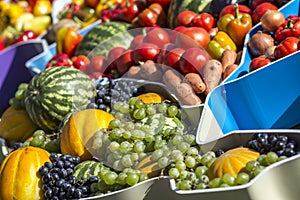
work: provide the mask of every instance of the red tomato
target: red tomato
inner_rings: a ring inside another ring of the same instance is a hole
[[[125,48],[121,47],[116,47],[112,49],[111,49],[108,54],[107,57],[107,64],[110,68],[115,69],[116,67],[116,61],[122,54],[125,50]]]
[[[164,61],[164,64],[177,70],[178,71],[180,71],[179,64],[179,60],[180,62],[181,57],[185,51],[184,49],[180,48],[176,48],[166,53]]]
[[[177,17],[176,20],[176,26],[188,26],[196,15],[198,15],[194,12],[189,10],[185,10],[185,11],[180,12]]]
[[[214,26],[215,28],[216,22],[216,21],[214,17],[211,14],[204,12],[203,13],[197,14],[193,19],[190,24],[190,26],[195,27],[201,27],[205,29],[205,30],[209,32]]]
[[[91,58],[89,66],[87,68],[87,73],[91,74],[95,72],[98,72],[103,73],[106,69],[107,68],[106,59],[105,57],[100,55],[101,56],[96,56],[92,58]]]
[[[141,35],[136,35],[131,42],[131,43],[129,48],[131,49],[135,49],[142,44],[144,39],[144,35],[140,34]]]
[[[259,4],[267,2],[274,4],[275,4],[275,1],[273,0],[252,0],[251,5],[253,9],[254,10]]]
[[[287,37],[286,39],[281,42],[275,47],[274,54],[275,59],[278,59],[284,57],[297,51],[300,49],[300,40],[296,37]]]
[[[135,64],[134,59],[133,61],[132,56],[133,50],[131,49],[127,49],[129,50],[125,50],[119,58],[117,58],[116,63],[116,67],[118,72],[122,75],[127,72],[129,68]]]
[[[186,50],[185,51],[182,55],[179,62],[179,66],[181,73],[185,74],[190,73],[196,73],[200,74],[202,73],[202,69],[205,64],[210,58],[209,54],[207,53],[205,49],[201,48],[190,48]]]
[[[175,43],[177,35],[183,30],[187,28],[184,26],[177,26],[176,28],[172,29],[172,31],[170,33],[171,42],[174,43]]]
[[[143,43],[132,52],[132,58],[137,65],[139,62],[140,61],[144,61],[151,60],[155,62],[156,62],[158,55],[160,52],[160,48],[156,45],[152,43]]]
[[[265,66],[266,65],[270,63],[271,63],[271,61],[267,56],[263,55],[260,56],[255,58],[251,60],[249,70],[250,68],[250,72],[251,72]]]
[[[171,0],[148,0],[146,1],[150,4],[154,3],[158,3],[163,7],[165,8],[166,7],[170,4]]]
[[[269,10],[278,10],[278,9],[274,4],[267,2],[259,4],[256,8],[255,8],[253,12],[252,17],[253,24],[255,24],[259,23],[262,16]]]
[[[164,29],[160,28],[156,27],[158,28],[153,28],[152,30],[148,32],[144,38],[143,42],[146,43],[152,43],[156,45],[161,48],[163,48],[164,45],[170,43],[170,38],[169,33]]]
[[[165,44],[163,48],[161,49],[159,54],[157,58],[157,63],[162,64],[164,64],[164,61],[166,54],[175,48],[176,48],[175,44],[171,43],[167,43],[169,44]]]
[[[176,39],[175,44],[179,47],[186,49],[193,47],[200,47],[205,48],[209,42],[210,40],[210,36],[208,32],[203,28],[199,27],[189,27],[179,32],[181,33],[177,35]]]
[[[86,72],[86,69],[90,63],[90,61],[88,57],[84,55],[79,55],[77,56],[73,56],[71,59],[72,63],[73,61],[73,66],[78,69],[79,69],[84,72]]]

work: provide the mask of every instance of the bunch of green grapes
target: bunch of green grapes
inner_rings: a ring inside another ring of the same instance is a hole
[[[59,153],[60,151],[60,138],[55,135],[47,135],[43,130],[39,129],[34,132],[31,140],[26,141],[23,143],[23,147],[27,146],[31,146],[38,147],[42,148],[50,152],[54,152]]]
[[[109,123],[109,130],[104,130],[97,132],[94,136],[92,149],[98,149],[96,157],[105,157],[107,164],[117,171],[122,171],[126,168],[134,168],[141,160],[154,151],[160,149],[165,148],[168,143],[170,143],[170,139],[178,135],[184,135],[184,128],[178,117],[180,112],[177,106],[168,104],[165,101],[157,104],[146,104],[136,97],[132,97],[128,102],[115,102],[112,114],[116,117]]]
[[[24,98],[25,100],[25,93],[28,87],[28,83],[21,83],[21,85],[20,83],[16,92],[15,91],[15,96],[9,100],[9,104],[15,108],[16,109],[20,109],[25,107]]]
[[[148,179],[148,176],[142,173],[138,170],[137,170],[130,168],[126,168],[121,172],[117,172],[112,169],[108,167],[103,167],[105,168],[102,168],[98,176],[98,180],[96,183],[92,183],[90,187],[91,193],[93,193],[93,195],[98,195],[105,194],[110,192],[115,191],[128,187],[132,186],[140,182],[144,181]]]

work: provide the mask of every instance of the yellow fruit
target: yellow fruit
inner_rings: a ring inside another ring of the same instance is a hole
[[[149,93],[142,94],[137,97],[142,100],[145,103],[149,104],[158,103],[162,102],[163,99],[162,96],[156,93],[152,92],[147,92]]]
[[[2,118],[0,122],[0,137],[1,137],[9,141],[18,141],[23,142],[27,139],[33,135],[34,131],[38,129],[38,126],[34,124],[34,123],[29,116],[25,109],[15,109],[11,106],[10,105],[5,111],[2,116]]]
[[[110,121],[115,118],[109,113],[98,109],[86,109],[73,114],[63,128],[61,135],[61,140],[60,144],[61,152],[64,154],[69,154],[75,156],[80,156],[82,161],[87,160],[92,158],[91,154],[86,147],[91,140],[95,132],[103,128],[108,128]]]
[[[50,162],[49,156],[50,156],[49,152],[40,148],[36,147],[28,146],[30,147],[20,148],[12,152],[5,158],[1,164],[0,169],[0,199],[5,200],[15,200],[28,199],[35,200],[42,199],[43,194],[41,177],[38,172],[39,168],[43,166],[45,162]]]
[[[258,158],[260,154],[257,152],[248,148],[244,148],[240,147],[239,148],[235,148],[227,151],[215,160],[208,170],[208,177],[211,179],[218,177],[221,178],[224,174],[228,173],[236,177],[239,172],[246,166],[247,162],[254,160]]]

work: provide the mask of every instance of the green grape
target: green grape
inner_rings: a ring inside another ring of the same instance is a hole
[[[157,140],[159,141],[155,140],[154,149],[160,149],[166,145],[167,145],[167,142],[164,140]]]
[[[147,153],[143,152],[139,153],[138,152],[139,158],[140,160],[146,157],[147,155]]]
[[[185,136],[184,134],[184,139],[188,144],[192,145],[196,145],[196,136],[192,134],[186,134]]]
[[[109,135],[113,140],[117,140],[121,138],[122,136],[122,131],[118,128],[116,128],[112,130]]]
[[[133,162],[136,161],[140,160],[139,159],[139,154],[137,153],[131,153],[130,157]]]
[[[33,137],[42,136],[46,135],[44,134],[46,133],[42,130],[37,130],[33,133]]]
[[[122,134],[122,137],[125,139],[130,139],[131,137],[131,132],[127,130],[124,130]]]
[[[277,160],[277,162],[285,159],[289,157],[285,156],[279,156]]]
[[[202,164],[208,166],[208,165],[211,161],[214,157],[215,159],[215,154],[211,152],[208,152],[202,156],[201,161]]]
[[[198,166],[197,168],[196,166],[195,173],[198,178],[202,178],[200,177],[205,174],[207,172],[208,168],[209,167],[203,166]]]
[[[178,169],[176,168],[171,168],[170,170],[169,168],[168,174],[171,178],[176,179],[179,177],[180,173]]]
[[[129,173],[127,177],[126,178],[126,183],[131,186],[132,186],[138,183],[139,181],[139,175],[138,175],[134,173]]]
[[[104,134],[102,138],[102,140],[103,144],[107,144],[111,142],[110,137],[110,135],[108,134]]]
[[[120,119],[114,118],[116,119],[111,120],[109,124],[109,128],[111,129],[115,129],[120,127],[122,123]]]
[[[133,150],[137,153],[140,153],[144,152],[144,151],[146,147],[146,145],[141,140],[137,140],[134,144]]]
[[[267,166],[268,165],[267,160],[266,161],[267,155],[266,154],[262,154],[258,157],[257,161],[258,161],[260,165]]]
[[[44,143],[46,141],[43,140],[39,137],[33,137],[33,138],[30,142],[30,146],[39,147],[41,147]]]
[[[186,169],[186,165],[185,162],[181,161],[179,161],[175,163],[175,167],[180,171],[184,171]]]
[[[182,141],[183,143],[183,137],[180,135],[175,135],[172,140],[172,143],[175,145],[179,145]]]
[[[114,160],[113,166],[112,164],[113,169],[117,171],[121,171],[122,172],[125,168],[122,164],[120,160],[116,160],[115,162]]]
[[[116,178],[117,180],[118,174],[115,172],[112,171],[105,173],[103,181],[108,185],[112,185],[116,183]]]
[[[211,188],[216,188],[220,186],[221,182],[221,178],[215,178],[211,180],[210,180],[208,184],[208,187]]]
[[[172,151],[170,155],[172,161],[173,160],[174,162],[183,161],[184,159],[184,157],[181,151],[176,149]]]
[[[168,166],[169,164],[169,159],[168,158],[163,156],[164,157],[162,157],[157,161],[158,163],[159,168],[163,169],[164,168]]]
[[[119,150],[117,150],[112,153],[112,154],[115,160],[117,160],[121,159],[123,155],[122,154]]]
[[[129,105],[135,105],[136,101],[140,99],[136,97],[131,97],[128,102]]]
[[[120,108],[120,112],[124,114],[130,113],[129,112],[129,104],[125,103],[124,102]]]
[[[23,90],[17,90],[15,94],[15,98],[18,100],[23,100],[25,96],[25,91]]]
[[[133,164],[130,154],[128,154],[124,155],[121,159],[121,162],[124,167],[129,167],[133,166],[134,162]]]
[[[120,145],[118,142],[114,141],[110,143],[109,147],[108,147],[111,152],[114,152],[119,149]]]
[[[18,87],[18,90],[27,90],[28,86],[28,83],[20,83]]]
[[[126,123],[124,128],[126,128],[124,129],[130,131],[135,129],[135,124],[131,121],[129,121],[127,122]]]
[[[253,171],[258,165],[259,167],[259,162],[258,162],[254,160],[252,161],[250,161],[246,163],[245,169],[249,172]]]
[[[254,172],[254,175],[257,176],[264,168],[265,170],[265,166],[262,166],[260,165],[256,167],[253,172]]]
[[[207,184],[206,184],[202,182],[198,183],[195,187],[195,189],[203,189],[207,188]]]
[[[195,158],[189,155],[185,157],[185,163],[188,168],[192,169],[196,166],[196,162]]]
[[[179,178],[180,180],[184,180],[187,179],[188,171],[186,170],[182,170],[180,171],[179,169],[180,173]],[[176,168],[178,169],[177,166]]]
[[[121,185],[126,185],[126,177],[128,176],[127,173],[123,172],[120,172],[118,175],[117,180],[116,178],[116,183],[120,184]]]
[[[212,159],[210,159],[206,165],[208,167],[209,167],[213,164],[216,159],[214,156]]]
[[[131,133],[131,136],[133,140],[143,140],[145,137],[145,132],[144,132],[141,130],[136,129],[135,131],[134,129]]]
[[[146,142],[150,143],[151,142],[155,141],[155,138],[153,134],[145,134],[145,138],[144,138]]]
[[[134,104],[137,109],[144,108],[145,108],[146,104],[145,103],[144,104],[142,100],[138,99],[134,102],[136,103]]]
[[[152,115],[156,114],[156,110],[154,106],[148,106],[146,109],[146,114],[150,116],[151,115]]]
[[[133,113],[134,120],[135,119],[140,120],[146,117],[147,115],[146,116],[146,112],[145,108],[138,108],[140,109],[136,109]]]
[[[153,152],[151,158],[153,161],[159,161],[157,160],[163,156],[163,150],[162,149],[158,149],[154,151]]]
[[[223,175],[221,179],[221,182],[226,184],[230,186],[233,186],[235,183],[235,177],[232,175],[228,173],[227,173]]]
[[[122,153],[126,153],[130,151],[131,151],[132,147],[130,143],[128,141],[124,141],[120,143],[120,145],[119,149]]]
[[[189,180],[183,180],[179,182],[179,186],[178,189],[183,190],[191,190],[192,186],[192,182]]]
[[[193,172],[188,171],[186,178],[186,180],[189,180],[193,182],[197,182],[198,180],[196,174]]]
[[[207,186],[209,182],[210,181],[208,176],[207,175],[203,175],[199,178],[201,182],[206,184]]]
[[[159,106],[157,108],[158,112],[162,113],[166,113],[168,108],[168,105],[164,102],[162,102],[156,105]]]
[[[278,158],[278,155],[274,152],[268,152],[266,157],[266,161],[269,165],[274,163],[277,162]]]
[[[110,172],[110,170],[109,169],[105,167],[106,168],[102,168],[99,174],[99,177],[102,179],[100,180],[104,180],[104,178],[105,174]]]
[[[169,117],[174,117],[178,114],[178,110],[177,106],[173,105],[169,106],[167,109],[167,113]]]
[[[231,186],[225,183],[221,183],[219,187],[223,188],[225,187],[229,187]]]
[[[50,152],[60,152],[60,140],[58,139],[53,139],[46,143],[43,144],[45,144],[44,149]]]
[[[124,114],[120,112],[116,112],[114,115],[115,119],[117,119],[121,120],[125,118],[125,115]],[[119,128],[122,124],[119,126],[118,126]],[[116,128],[117,128],[117,127],[116,126]]]
[[[114,154],[108,154],[106,158],[108,164],[109,163],[110,165],[114,165],[112,164],[114,163],[116,159],[114,158]]]
[[[148,176],[146,174],[140,173],[139,178],[139,182],[141,182],[147,180],[148,180]]]
[[[195,147],[189,147],[186,152],[187,155],[198,155],[199,153],[198,149]]]
[[[23,147],[31,146],[30,145],[30,141],[25,141],[22,146]]]
[[[90,192],[94,194],[97,192],[98,192],[98,183],[92,183],[90,186]]]
[[[249,174],[248,174],[244,172],[241,172],[237,175],[236,180],[236,184],[240,185],[245,184],[249,182],[250,178]]]
[[[113,105],[113,109],[117,111],[121,111],[120,110],[122,106],[123,102],[117,101],[119,102],[117,102]]]
[[[182,142],[178,144],[178,148],[181,152],[186,153],[186,152],[190,146],[187,142]]]

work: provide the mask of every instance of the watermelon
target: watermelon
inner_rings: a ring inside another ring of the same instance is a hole
[[[122,47],[126,49],[129,47],[133,37],[128,30],[131,26],[129,23],[123,22],[112,21],[104,23],[98,25],[87,33],[79,44],[75,52],[75,55],[83,55],[87,56],[91,58],[98,55],[107,56],[110,50],[115,47]]]
[[[33,122],[45,131],[57,131],[64,118],[71,112],[85,108],[95,94],[96,90],[94,82],[85,74],[76,68],[60,67],[54,67],[46,69],[32,78],[25,93],[25,108]]]
[[[172,28],[176,27],[176,19],[179,13],[185,10],[190,10],[195,12],[198,13],[209,11],[210,5],[213,0],[172,0],[169,6],[168,13],[168,20],[169,18],[168,24],[169,28]]]
[[[108,168],[104,166],[102,162],[98,162],[93,160],[88,160],[83,162],[82,162],[75,166],[74,172],[73,175],[74,176],[76,177],[76,181],[79,182],[81,182],[88,179],[91,176],[99,176],[102,169]]]

